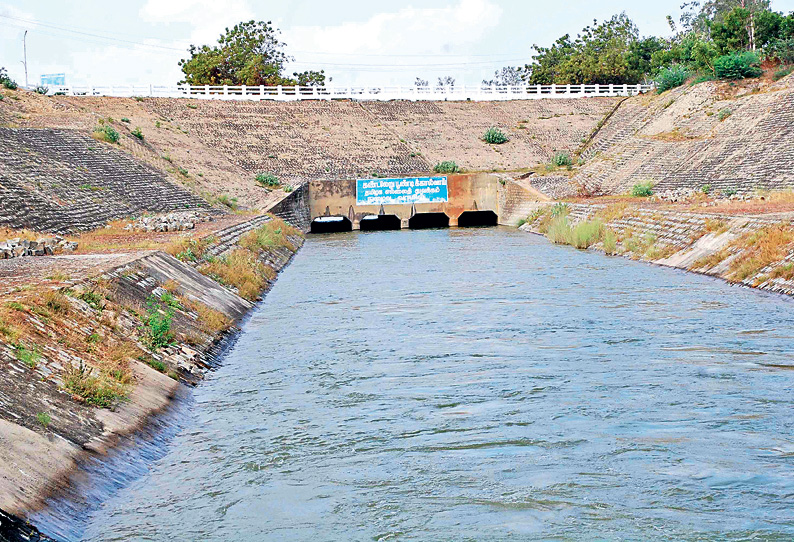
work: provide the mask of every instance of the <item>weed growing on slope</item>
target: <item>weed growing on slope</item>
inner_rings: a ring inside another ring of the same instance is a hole
[[[47,429],[51,422],[51,416],[47,413],[41,412],[36,415],[37,422],[45,429]]]
[[[147,302],[147,310],[145,324],[146,340],[150,349],[155,351],[172,344],[174,338],[174,334],[171,328],[174,312],[173,308],[163,303],[151,295]]]
[[[453,161],[443,161],[436,164],[432,170],[436,173],[444,173],[451,174],[458,173],[460,170],[459,166]]]
[[[635,184],[632,189],[631,193],[632,197],[650,197],[653,193],[653,184],[651,181],[647,181],[647,182]]]
[[[101,375],[95,375],[93,369],[85,365],[81,360],[78,367],[69,365],[63,372],[64,388],[88,404],[102,408],[111,408],[119,401],[126,397],[127,392],[123,385]]]
[[[108,124],[103,124],[95,127],[92,135],[96,139],[109,143],[114,144],[118,143],[120,139],[119,133],[113,127]]]
[[[509,139],[499,128],[495,127],[491,127],[483,134],[483,140],[490,144],[501,144],[506,143]]]
[[[794,243],[794,228],[790,223],[782,223],[765,227],[743,235],[731,243],[731,247],[737,252],[736,257],[730,262],[728,277],[734,280],[742,281],[756,274],[766,267],[785,258],[792,250]]]
[[[281,184],[278,177],[271,173],[261,173],[256,175],[255,179],[256,183],[262,187],[267,188],[277,188],[281,186]]]

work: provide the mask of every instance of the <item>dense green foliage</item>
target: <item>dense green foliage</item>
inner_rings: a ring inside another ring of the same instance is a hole
[[[663,68],[661,69],[655,80],[658,92],[662,92],[683,85],[692,73],[685,67],[681,65],[672,65],[674,66]]]
[[[251,20],[237,24],[232,29],[226,28],[225,33],[221,35],[216,46],[204,45],[200,47],[193,45],[189,47],[190,58],[181,60],[179,64],[185,76],[184,83],[195,85],[265,85],[269,86],[282,85],[291,85],[320,86],[325,84],[325,76],[323,71],[307,71],[300,73],[294,73],[292,79],[283,75],[284,65],[292,59],[284,51],[285,44],[278,39],[279,31],[268,22]]]
[[[505,68],[496,72],[494,79],[482,83],[515,84],[518,79],[531,84],[633,84],[654,79],[661,91],[679,86],[692,76],[701,81],[717,78],[736,79],[761,75],[760,62],[765,59],[785,65],[794,64],[794,12],[787,15],[770,10],[770,0],[704,0],[684,2],[678,25],[670,15],[667,20],[674,33],[672,37],[641,37],[636,26],[625,13],[615,15],[609,20],[587,26],[573,39],[569,33],[560,37],[549,47],[533,46],[536,52],[531,62],[520,68]]]
[[[634,185],[630,194],[634,197],[650,197],[653,193],[653,182],[647,182],[645,183],[639,183]]]
[[[714,63],[714,70],[717,77],[723,79],[731,79],[733,80],[760,76],[762,73],[760,66],[760,59],[756,53],[749,51],[737,51],[718,57]]]

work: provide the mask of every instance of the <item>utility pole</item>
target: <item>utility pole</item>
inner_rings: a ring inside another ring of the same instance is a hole
[[[23,35],[23,55],[24,59],[22,62],[24,66],[25,74],[25,88],[29,87],[28,86],[28,71],[27,66],[26,43],[26,36],[28,32],[26,29]]]

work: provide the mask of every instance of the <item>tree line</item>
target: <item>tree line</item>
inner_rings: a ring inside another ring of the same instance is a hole
[[[736,78],[760,75],[762,59],[787,66],[794,65],[794,12],[787,15],[771,10],[770,0],[697,0],[684,3],[677,23],[671,15],[667,19],[673,33],[671,37],[641,37],[635,23],[623,12],[600,23],[595,20],[574,37],[566,33],[548,47],[533,45],[535,53],[524,66],[503,68],[482,84],[510,85],[531,84],[634,84],[655,80],[660,88],[670,88],[695,75],[701,78]],[[272,23],[252,20],[225,29],[215,45],[189,46],[189,57],[178,62],[185,79],[180,82],[195,85],[280,85],[322,86],[327,82],[324,70],[286,74],[286,65],[294,59],[285,53],[285,46]],[[437,86],[454,86],[455,80],[448,76],[439,78]],[[417,77],[415,86],[429,86],[429,82]]]
[[[616,14],[608,20],[587,26],[573,39],[568,33],[560,37],[549,47],[535,46],[532,61],[521,67],[506,67],[496,72],[492,80],[483,81],[484,84],[514,85],[523,83],[536,84],[634,84],[655,79],[665,85],[671,73],[685,78],[696,75],[703,79],[735,75],[760,75],[760,61],[765,60],[788,66],[794,64],[794,12],[787,15],[771,10],[769,0],[708,0],[685,2],[678,23],[671,15],[666,18],[673,33],[671,37],[641,37],[635,23],[624,13]]]

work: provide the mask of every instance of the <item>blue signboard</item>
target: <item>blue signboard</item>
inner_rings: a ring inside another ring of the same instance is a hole
[[[44,86],[52,85],[53,86],[65,86],[65,74],[61,73],[62,74],[51,74],[41,75],[41,85]]]
[[[448,201],[447,176],[438,177],[419,177],[380,179],[358,179],[356,189],[356,200],[358,205],[406,204],[423,203],[442,203]]]

